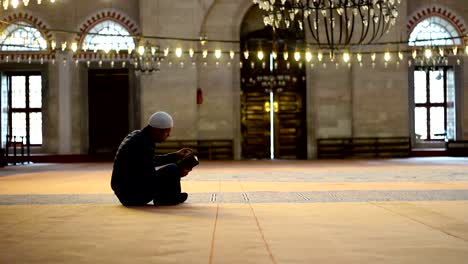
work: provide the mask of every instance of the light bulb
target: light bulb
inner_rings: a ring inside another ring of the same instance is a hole
[[[321,62],[323,58],[323,54],[320,50],[317,55],[317,57],[319,61],[320,62]]]
[[[277,58],[277,52],[275,51],[273,51],[272,54],[273,59],[276,60]]]
[[[426,48],[424,54],[425,52],[425,56],[428,60],[429,59],[432,57],[432,50],[430,48]]]
[[[208,49],[207,51],[206,49],[202,51],[202,54],[203,58],[206,58],[208,54]]]
[[[19,0],[11,0],[11,5],[13,8],[17,8],[19,4]]]
[[[72,51],[75,53],[77,51],[78,47],[77,43],[75,42],[73,42],[71,46]]]
[[[284,60],[288,60],[289,56],[289,54],[286,50],[284,53],[283,51],[283,56]]]
[[[164,51],[164,56],[167,57],[169,53],[169,48],[165,48]]]
[[[376,53],[372,53],[371,56],[372,63],[373,62],[375,62],[376,58]]]
[[[56,48],[56,41],[52,40],[51,42],[51,46],[52,50],[55,50]]]
[[[350,56],[349,52],[344,52],[343,55],[343,60],[346,64],[347,63],[350,61]]]
[[[61,46],[62,47],[62,51],[65,51],[67,46],[67,42],[63,42]]]
[[[29,0],[23,0],[24,6],[28,6],[29,4]]]
[[[222,55],[222,53],[220,49],[216,49],[214,54],[216,59],[220,59]]]
[[[294,54],[294,58],[297,62],[298,61],[301,59],[301,55],[300,52],[296,51]]]
[[[262,52],[261,50],[257,52],[257,56],[259,60],[263,60],[264,56],[263,50]]]
[[[398,52],[398,56],[400,61],[404,59],[404,54],[402,52]]]
[[[362,61],[362,55],[363,54],[359,53],[355,56],[357,56],[357,59],[360,64]]]
[[[180,48],[176,48],[175,53],[178,58],[180,58],[181,57],[183,52],[182,53],[182,49],[179,47]]]
[[[391,60],[391,56],[390,52],[385,52],[384,56],[384,60],[387,62],[389,62]]]
[[[189,51],[189,55],[192,59],[193,57],[195,52],[194,52],[193,48],[190,48]]]
[[[247,50],[246,49],[243,53],[245,59],[248,59],[249,57],[249,51]]]
[[[138,53],[141,55],[139,56],[143,56],[145,52],[145,47],[141,45],[141,46],[138,47]]]
[[[232,49],[229,54],[230,54],[230,58],[233,59],[234,59],[235,55],[235,53]]]
[[[308,51],[307,49],[305,56],[307,62],[310,62],[312,59],[312,54],[309,49]]]

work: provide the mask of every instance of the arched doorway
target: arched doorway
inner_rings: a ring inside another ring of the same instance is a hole
[[[307,155],[306,130],[306,100],[305,65],[294,59],[295,51],[303,49],[304,45],[304,32],[299,30],[279,31],[273,31],[271,27],[263,27],[261,11],[255,6],[249,10],[244,18],[241,29],[241,117],[242,159],[305,159]]]

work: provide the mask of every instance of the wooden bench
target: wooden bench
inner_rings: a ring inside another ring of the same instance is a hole
[[[360,137],[356,138],[335,138],[317,139],[317,153],[319,159],[330,158],[338,158],[342,159],[347,158],[363,158],[386,157],[408,157],[410,153],[410,137]]]
[[[233,153],[233,140],[169,140],[162,143],[156,144],[156,155],[165,154],[169,153],[174,152],[182,148],[190,148],[194,150],[199,159],[204,160],[233,160],[234,156]]]
[[[464,157],[468,157],[468,140],[450,140],[446,143],[447,155],[452,156]]]

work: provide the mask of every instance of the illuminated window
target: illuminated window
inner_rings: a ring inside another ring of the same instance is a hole
[[[127,30],[123,26],[118,23],[111,20],[107,20],[97,24],[89,31],[84,40],[83,45],[87,45],[88,48],[92,50],[94,49],[99,50],[127,50],[128,48],[135,49],[135,42],[133,38]]]
[[[0,50],[5,51],[38,51],[43,50],[47,48],[47,43],[39,30],[29,24],[25,22],[19,22],[9,25],[2,33],[0,39],[1,47],[0,45]]]
[[[26,143],[28,138],[31,145],[42,145],[42,77],[37,73],[25,73],[17,74],[15,73],[8,76],[9,86],[9,126],[8,131],[10,136],[16,136],[17,141],[23,136],[23,142]]]
[[[455,101],[449,95],[454,93],[453,70],[449,67],[441,67],[435,68],[419,67],[414,70],[414,83],[415,91],[414,95],[415,117],[415,133],[419,139],[428,141],[431,140],[444,140],[447,138],[454,138],[450,130],[454,130],[454,123],[449,121],[453,119],[454,113],[451,113],[454,104],[447,103]]]
[[[409,46],[446,46],[461,45],[461,41],[460,38],[455,38],[459,36],[457,31],[453,25],[448,21],[440,17],[436,16],[431,17],[427,18],[417,24],[411,33],[409,39]],[[450,39],[443,39],[445,38],[452,38]],[[419,40],[425,40],[423,41],[417,41]]]

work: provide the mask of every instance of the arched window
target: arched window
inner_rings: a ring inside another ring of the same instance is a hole
[[[414,46],[446,46],[461,45],[461,41],[460,38],[456,38],[459,34],[453,25],[448,21],[440,17],[436,16],[432,16],[423,20],[416,25],[410,35],[409,41],[409,45]],[[426,41],[417,41],[419,40],[428,40]],[[450,39],[442,39],[444,38],[452,38]]]
[[[12,24],[5,28],[0,39],[1,47],[0,45],[0,50],[5,51],[36,51],[43,50],[47,48],[47,41],[43,37],[41,32],[37,29],[31,25],[25,22],[16,22],[18,23]]]
[[[88,32],[83,42],[83,46],[87,45],[86,46],[90,49],[105,50],[126,50],[130,48],[135,50],[135,41],[128,31],[123,26],[116,22],[112,20],[106,20],[97,24],[92,28]]]

